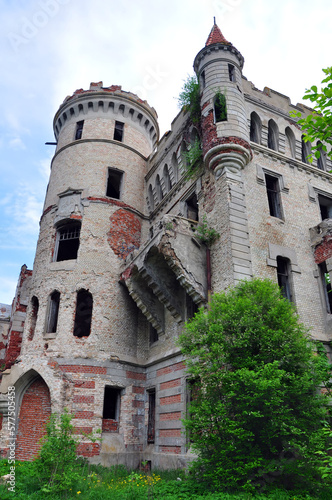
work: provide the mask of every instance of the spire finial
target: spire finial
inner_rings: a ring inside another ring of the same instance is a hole
[[[214,19],[214,25],[216,25],[216,20],[215,15],[213,19]]]

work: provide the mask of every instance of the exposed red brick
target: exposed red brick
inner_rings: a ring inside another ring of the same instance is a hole
[[[19,356],[21,351],[22,337],[22,332],[20,332],[12,330],[10,333],[9,341],[6,352],[5,363],[5,368],[7,369],[11,367],[16,360],[18,356]]]
[[[132,407],[137,408],[143,408],[144,406],[144,401],[134,400],[132,402]]]
[[[162,390],[174,387],[177,387],[181,385],[181,378],[176,378],[178,379],[169,380],[171,381],[161,383],[160,385],[160,389]]]
[[[74,418],[83,419],[90,419],[94,417],[94,412],[92,411],[78,411],[74,414]]]
[[[49,389],[43,380],[39,378],[30,385],[23,397],[19,413],[19,421],[16,445],[16,460],[33,460],[41,448],[40,440],[45,434],[46,423],[51,414],[51,407]]]
[[[73,402],[76,403],[94,403],[94,397],[93,395],[89,396],[79,395],[77,395],[73,397]]]
[[[159,433],[160,437],[181,437],[181,433],[182,433],[181,429],[177,428],[175,429],[160,429]]]
[[[315,263],[319,264],[323,262],[332,256],[332,238],[330,239],[329,237],[325,237],[322,243],[317,246],[314,251]]]
[[[77,454],[86,457],[90,457],[94,456],[99,455],[100,451],[100,447],[99,443],[80,443],[77,447],[77,451],[76,449]]]
[[[82,216],[80,215],[75,214],[71,214],[70,217],[70,219],[74,219],[81,220],[82,218]]]
[[[132,392],[136,394],[144,394],[145,390],[143,387],[135,386],[132,387]]]
[[[161,453],[169,453],[180,454],[181,452],[181,447],[179,446],[160,446],[159,449]]]
[[[102,419],[102,431],[105,432],[118,432],[118,425],[119,425],[117,421],[112,419]]]
[[[180,370],[185,369],[185,363],[186,362],[182,361],[171,365],[170,365],[164,368],[157,370],[157,377],[162,376],[169,373]]]
[[[76,426],[78,427],[74,427],[74,433],[77,434],[91,434],[93,429],[92,427],[84,426]]]
[[[146,379],[146,374],[144,373],[139,373],[127,370],[126,373],[126,377],[129,379],[140,380],[145,381]]]
[[[74,380],[74,387],[77,388],[83,388],[87,389],[89,388],[94,389],[95,387],[95,381],[88,381]]]
[[[79,365],[60,365],[60,369],[65,372],[68,373],[81,373],[102,374],[106,374],[108,370],[104,367],[95,366]]]
[[[180,420],[181,418],[181,412],[169,412],[167,413],[161,413],[159,416],[159,420],[161,421],[176,420]]]
[[[111,227],[108,236],[108,242],[115,254],[124,259],[132,252],[140,247],[141,231],[141,223],[138,217],[134,214],[123,209],[119,209],[110,217]]]
[[[163,397],[160,398],[160,405],[167,405],[181,402],[181,394],[176,394],[178,395],[175,395]]]

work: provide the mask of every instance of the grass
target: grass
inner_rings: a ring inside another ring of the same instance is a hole
[[[283,500],[330,500],[332,496],[332,489],[319,492],[316,497],[303,492],[273,491],[267,494],[259,493],[253,495],[245,493],[230,494],[222,492],[208,491],[207,485],[203,486],[190,477],[185,475],[184,471],[153,471],[149,473],[138,471],[128,471],[124,466],[115,466],[108,468],[91,465],[86,462],[80,463],[80,478],[69,490],[57,495],[53,493],[49,495],[40,489],[40,484],[33,462],[16,462],[15,474],[16,480],[15,492],[7,490],[9,485],[0,484],[0,500],[10,500],[14,499],[25,500],[45,500],[76,499],[83,500],[87,499],[96,500],[152,500],[156,499],[169,500],[185,500],[189,499],[202,500]],[[7,460],[0,460],[0,476],[10,472]]]

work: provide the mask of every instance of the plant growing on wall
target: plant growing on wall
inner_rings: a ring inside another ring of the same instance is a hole
[[[196,75],[192,76],[188,76],[186,81],[185,79],[182,89],[178,98],[178,102],[180,109],[184,108],[185,111],[189,113],[193,124],[198,125],[200,122],[201,117],[200,98],[200,87]]]
[[[216,122],[226,121],[227,119],[227,109],[226,98],[224,94],[222,94],[220,90],[218,90],[215,95],[214,101],[215,119]]]
[[[204,215],[201,223],[199,223],[195,229],[195,234],[197,238],[209,248],[210,248],[215,241],[220,237],[220,234],[213,228],[209,227],[206,215]]]
[[[182,153],[183,161],[183,169],[184,167],[186,178],[190,179],[194,178],[199,172],[201,168],[203,160],[202,152],[201,143],[197,136],[194,143],[190,147],[188,151]]]

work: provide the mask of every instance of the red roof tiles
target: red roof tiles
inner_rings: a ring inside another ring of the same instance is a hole
[[[233,45],[225,39],[219,28],[216,24],[214,24],[209,35],[207,40],[205,46],[208,46],[213,44],[220,43],[228,45]]]

